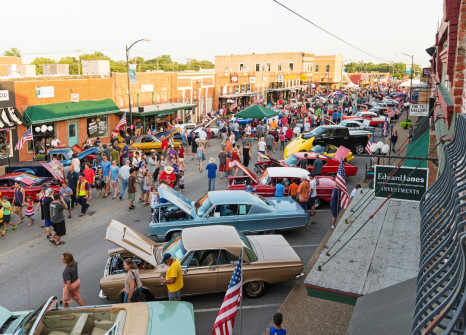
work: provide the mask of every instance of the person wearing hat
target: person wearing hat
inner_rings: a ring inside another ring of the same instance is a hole
[[[161,262],[161,264],[165,264],[169,267],[167,273],[163,272],[160,279],[161,285],[166,284],[168,292],[169,301],[177,301],[181,300],[181,290],[183,287],[183,276],[182,272],[181,265],[178,259],[173,257],[170,253],[165,253]]]
[[[206,169],[208,172],[207,176],[208,178],[208,191],[215,191],[215,184],[217,165],[215,164],[215,160],[212,156],[209,160],[209,164],[206,165]]]
[[[309,198],[307,207],[312,209],[310,215],[312,216],[316,214],[315,201],[317,195],[317,191],[316,186],[317,188],[317,182],[315,178],[315,174],[311,172],[308,176],[310,177],[309,188]]]
[[[172,166],[168,165],[166,166],[165,166],[164,170],[160,175],[159,180],[163,181],[169,186],[173,188],[176,180],[176,177],[174,173],[173,172],[174,170]]]
[[[79,216],[84,216],[89,206],[90,205],[86,203],[89,197],[89,184],[87,180],[85,178],[85,174],[80,172],[79,176],[79,180],[77,184],[76,193],[78,197],[78,202],[81,206],[81,212]],[[47,196],[47,191],[46,194]]]

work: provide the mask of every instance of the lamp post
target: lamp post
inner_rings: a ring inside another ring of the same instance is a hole
[[[378,155],[382,154],[386,155],[389,151],[390,149],[389,145],[384,143],[381,141],[378,142],[371,145],[370,150],[373,154],[378,154]],[[380,163],[380,156],[378,156],[377,161],[377,165],[381,164]]]
[[[409,99],[410,104],[410,108],[411,108],[412,100],[412,84],[413,78],[414,64],[413,58],[414,60],[414,55],[410,55],[406,53],[398,53],[398,55],[404,55],[411,58],[411,63],[410,80],[410,101]],[[409,109],[406,114],[406,122],[408,119]]]
[[[137,43],[142,41],[146,41],[148,42],[151,40],[147,38],[145,38],[136,41],[129,46],[129,48],[126,44],[126,61],[127,71],[128,91],[129,104],[130,122],[131,127],[132,125],[132,111],[131,100],[130,85],[130,81],[129,62],[129,52],[132,47]]]

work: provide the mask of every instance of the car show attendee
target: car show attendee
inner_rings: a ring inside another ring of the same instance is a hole
[[[316,157],[313,164],[313,169],[312,171],[315,176],[320,176],[322,173],[322,169],[323,163],[322,159],[318,156],[316,156]]]
[[[75,300],[80,306],[86,305],[80,296],[80,280],[78,274],[78,263],[74,259],[73,255],[69,252],[62,253],[61,262],[66,265],[63,271],[62,276],[64,282],[63,291],[63,295],[62,299],[63,307],[68,307],[72,303],[71,299]]]
[[[129,206],[129,210],[134,210],[135,208],[134,204],[136,191],[137,191],[137,169],[133,168],[131,168],[130,173],[130,175],[128,179],[128,192]]]
[[[215,160],[212,156],[209,160],[209,164],[206,165],[206,169],[208,172],[207,176],[208,178],[208,191],[215,191],[215,181],[216,177],[217,165],[215,164]]]
[[[45,192],[45,196],[43,199],[43,206],[44,216],[45,230],[42,232],[46,232],[46,237],[48,240],[51,236],[50,229],[51,225],[50,216],[50,205],[53,200],[53,191],[51,188],[47,188]]]
[[[173,188],[176,180],[176,177],[174,173],[174,169],[172,166],[168,165],[164,167],[164,171],[160,174],[159,181],[164,181],[165,184]]]
[[[123,266],[126,273],[125,278],[124,301],[122,302],[127,303],[143,301],[142,295],[143,295],[142,289],[142,285],[138,268],[135,262],[132,258],[125,258]]]
[[[269,330],[270,335],[286,335],[286,330],[281,327],[283,320],[283,314],[278,312],[274,314],[273,319],[274,326],[271,326]]]
[[[25,204],[25,191],[23,187],[21,187],[21,185],[20,181],[16,180],[14,183],[14,187],[13,206],[13,212],[19,216],[19,220],[15,225],[22,223],[24,219],[22,208]]]
[[[113,162],[114,160],[116,163],[118,167],[120,164],[120,152],[116,149],[119,147],[115,146],[112,146],[113,149],[112,150],[110,153],[110,157],[108,157],[109,161]]]
[[[65,219],[63,214],[63,210],[67,207],[65,201],[61,198],[59,194],[53,194],[53,200],[50,204],[49,209],[50,207],[50,220],[52,224],[53,230],[52,236],[49,241],[57,246],[65,244],[65,242],[60,240],[62,236],[66,235]]]
[[[181,290],[183,287],[183,276],[182,272],[181,265],[178,259],[173,257],[170,253],[165,253],[161,262],[163,264],[165,264],[169,267],[167,272],[161,274],[160,280],[161,284],[166,284],[168,292],[169,301],[177,301],[181,300]]]
[[[106,198],[110,192],[110,172],[111,164],[109,160],[109,156],[108,156],[104,154],[103,159],[101,163],[102,179],[105,186],[102,193],[103,193],[103,198]]]
[[[307,204],[309,199],[309,195],[310,185],[308,180],[304,178],[302,178],[297,191],[298,197],[298,201],[305,211],[307,210]]]
[[[310,215],[312,216],[316,214],[315,202],[317,194],[317,182],[315,178],[315,174],[311,172],[308,176],[310,177],[309,187],[309,195],[308,206],[311,210]]]
[[[72,190],[73,193],[71,197],[71,209],[73,209],[77,202],[76,193],[77,181],[78,183],[79,178],[79,174],[75,171],[73,166],[70,166],[66,179],[68,187]]]
[[[32,196],[27,196],[26,199],[26,204],[25,217],[29,219],[29,223],[28,226],[32,226],[33,223],[35,219],[34,218],[34,202]]]
[[[80,171],[80,169],[81,163],[78,157],[77,158],[77,153],[73,153],[72,155],[72,159],[70,165],[70,167],[73,166],[75,172],[76,171],[78,174]]]
[[[119,169],[119,178],[120,176],[122,182],[122,186],[120,192],[119,199],[122,200],[122,197],[125,191],[128,187],[128,181],[131,173],[130,172],[131,169],[129,160],[127,160],[123,163],[125,164]]]
[[[14,225],[11,221],[11,214],[12,208],[7,196],[3,196],[1,200],[1,202],[3,209],[3,216],[4,230],[2,235],[2,239],[6,232],[8,232],[7,226],[8,224],[12,226],[12,230],[16,230],[16,225]]]
[[[241,162],[241,153],[238,149],[237,147],[233,147],[233,150],[231,154],[231,160],[236,162],[239,163]],[[234,176],[236,176],[239,169],[238,166],[235,165],[234,168]]]
[[[87,196],[88,196],[87,200],[90,201],[92,200],[92,187],[95,187],[96,180],[96,176],[94,171],[91,167],[89,161],[85,162],[85,166],[82,173],[83,173],[84,178],[87,182],[88,183],[89,191],[87,192]]]
[[[280,180],[275,186],[275,192],[274,196],[277,197],[283,197],[285,190],[285,186],[283,185],[283,181]]]
[[[359,183],[355,185],[355,187],[350,194],[349,199],[349,203],[351,203],[351,202],[357,193],[357,192],[361,187],[361,183],[360,185]]]
[[[266,144],[267,154],[269,155],[276,151],[274,151],[274,147],[275,139],[271,132],[269,132],[266,136],[265,140]]]
[[[330,205],[332,216],[332,222],[331,229],[335,229],[337,222],[336,218],[337,219],[340,209],[340,193],[339,189],[335,187],[332,192],[332,196],[331,200]]]
[[[205,159],[205,150],[204,145],[200,143],[198,148],[197,149],[197,156],[199,167],[199,172],[203,172],[202,168],[202,164]]]
[[[71,218],[71,211],[73,206],[72,201],[73,191],[67,184],[65,180],[63,183],[62,181],[61,187],[59,191],[59,194],[61,198],[67,207],[68,211],[68,218]]]
[[[119,171],[120,169],[118,165],[116,160],[113,160],[112,163],[110,170],[110,182],[112,186],[114,195],[112,199],[116,199],[116,198],[119,194],[119,186],[118,188],[119,180]]]
[[[225,150],[225,146],[222,145],[221,151],[218,155],[219,161],[219,163],[220,179],[223,179],[224,173],[226,169],[226,166],[227,154]]]
[[[51,147],[55,148],[59,146],[61,143],[56,136],[54,136],[50,144],[51,146]]]
[[[168,153],[169,145],[167,138],[163,135],[161,139],[161,153],[164,158],[166,157]]]
[[[88,180],[85,177],[85,173],[80,173],[79,176],[79,180],[77,184],[76,195],[77,193],[78,198],[78,202],[81,206],[81,212],[79,215],[80,217],[84,216],[89,206],[90,205],[86,203],[89,198],[89,193],[90,195],[91,191]]]

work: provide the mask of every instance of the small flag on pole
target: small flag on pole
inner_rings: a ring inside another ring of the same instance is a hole
[[[336,179],[335,177],[336,186],[341,192],[341,197],[340,199],[341,207],[345,209],[348,207],[349,203],[349,197],[347,189],[346,178],[345,170],[343,161],[344,160],[340,159],[340,163],[337,174]]]
[[[24,144],[28,141],[32,141],[33,140],[32,127],[31,125],[20,139],[18,142],[15,147],[15,150],[19,150],[23,148]]]
[[[374,142],[374,137],[372,133],[367,144],[365,148],[365,150],[368,154],[372,154],[371,150],[370,149],[370,148]]]
[[[223,301],[214,324],[212,335],[232,335],[233,333],[234,322],[238,307],[240,304],[242,296],[242,257],[243,251],[241,251],[240,256],[238,262],[234,271]]]
[[[115,129],[117,131],[119,131],[121,127],[126,125],[127,123],[126,116],[126,112],[125,112],[117,125]]]

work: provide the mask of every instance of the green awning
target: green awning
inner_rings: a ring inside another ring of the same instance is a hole
[[[118,113],[119,109],[112,99],[104,99],[106,100],[94,101],[90,101],[58,103],[54,104],[38,105],[28,107],[24,113],[24,118],[26,125],[30,125],[74,119],[96,115],[100,115]]]
[[[140,113],[138,107],[132,107],[133,118],[151,116],[162,116],[172,114],[180,110],[190,110],[199,107],[195,104],[179,103],[168,103],[140,106],[144,109]],[[120,110],[120,114],[129,113],[129,109],[128,108]]]
[[[278,115],[278,112],[269,109],[259,105],[255,104],[255,105],[249,107],[235,114],[235,118],[253,118],[255,119],[270,118],[275,116]]]
[[[407,148],[407,152],[408,152],[410,157],[426,157],[429,151],[429,131],[426,131],[420,136],[415,140],[409,144]],[[403,165],[409,167],[418,167],[420,160],[414,160],[406,159]],[[427,161],[423,161],[419,168],[427,168]]]

